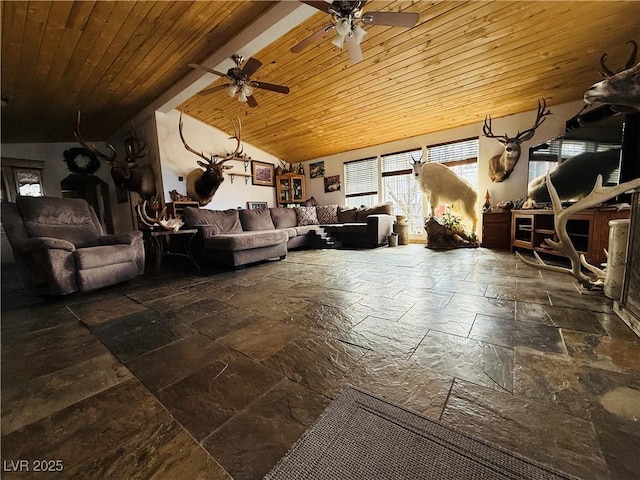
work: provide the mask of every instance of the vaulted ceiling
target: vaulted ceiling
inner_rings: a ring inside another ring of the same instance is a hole
[[[243,117],[243,140],[285,160],[296,162],[479,122],[488,114],[498,117],[535,109],[538,98],[545,97],[550,106],[580,99],[587,87],[599,79],[599,57],[606,51],[610,69],[620,70],[630,55],[629,39],[640,41],[640,2],[590,2],[370,1],[364,11],[406,11],[419,13],[419,23],[411,29],[369,25],[362,46],[365,60],[352,66],[347,53],[331,44],[332,34],[300,53],[291,53],[289,48],[329,23],[328,15],[318,11],[286,31],[279,32],[267,46],[251,54],[264,64],[251,79],[289,86],[289,95],[257,89],[254,94],[259,106],[252,108],[227,96],[224,90],[208,95],[193,95],[177,104],[187,114],[228,132],[234,115]],[[230,40],[271,9],[276,2],[63,2],[11,2],[2,2],[2,97],[9,102],[2,109],[2,143],[72,141],[76,110],[82,109],[84,137],[100,140],[107,137],[168,90],[196,73],[187,64],[201,63],[224,49]],[[214,86],[224,81],[211,76]]]

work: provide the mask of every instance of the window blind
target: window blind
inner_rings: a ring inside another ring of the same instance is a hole
[[[344,166],[345,190],[345,197],[352,197],[372,195],[377,195],[378,187],[378,172],[377,157],[358,160],[349,162],[345,162]]]
[[[422,153],[421,149],[407,151],[384,155],[381,156],[382,177],[397,175],[403,175],[412,173],[412,161],[420,161],[422,157]]]
[[[459,165],[477,162],[479,146],[479,139],[477,137],[458,141],[426,146],[427,156],[427,161],[441,163],[450,165]]]

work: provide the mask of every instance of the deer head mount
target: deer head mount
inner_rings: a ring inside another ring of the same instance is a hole
[[[629,111],[631,107],[636,110],[640,110],[640,63],[633,66],[636,60],[638,46],[636,42],[632,40],[627,43],[632,45],[632,51],[631,55],[622,71],[615,73],[608,68],[605,64],[607,57],[606,53],[602,55],[600,63],[601,65],[601,73],[605,79],[591,86],[584,94],[584,100],[587,104],[598,103],[603,103],[613,105],[612,109],[619,111]]]
[[[89,145],[84,139],[80,130],[81,116],[80,111],[78,111],[76,128],[74,132],[75,137],[82,146],[111,167],[111,175],[116,185],[129,191],[137,193],[144,199],[148,199],[155,196],[156,192],[155,183],[155,175],[151,166],[149,165],[140,166],[137,160],[147,155],[148,149],[146,143],[140,140],[132,128],[129,136],[125,141],[125,158],[119,158],[115,149],[111,144],[107,144],[111,154],[108,155],[99,151],[94,144]]]
[[[522,132],[518,132],[513,138],[506,135],[494,135],[492,132],[491,117],[487,116],[484,123],[483,130],[484,137],[497,139],[504,147],[502,154],[492,157],[489,162],[489,178],[495,183],[504,181],[510,176],[521,155],[521,143],[530,139],[534,136],[536,130],[544,121],[547,115],[552,115],[550,111],[546,109],[546,101],[543,99],[538,101],[538,106],[536,119],[532,127]]]
[[[241,123],[239,118],[233,119],[234,133],[233,137],[238,141],[235,150],[231,153],[224,156],[218,160],[219,156],[213,155],[207,157],[203,152],[199,152],[189,146],[184,138],[183,129],[182,111],[179,122],[179,129],[180,137],[186,150],[202,158],[204,161],[197,160],[198,165],[204,168],[204,171],[198,168],[191,171],[187,176],[187,196],[193,200],[198,202],[200,206],[204,206],[209,203],[219,187],[224,180],[224,171],[233,168],[232,166],[224,165],[224,163],[230,160],[245,160],[246,156],[242,154],[241,137]]]

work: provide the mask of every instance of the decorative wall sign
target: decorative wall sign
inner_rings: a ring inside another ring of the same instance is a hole
[[[264,209],[268,208],[267,202],[256,202],[248,201],[247,204],[248,209],[255,210]]]
[[[252,160],[252,182],[254,185],[273,186],[275,185],[274,172],[274,166],[273,164]]]

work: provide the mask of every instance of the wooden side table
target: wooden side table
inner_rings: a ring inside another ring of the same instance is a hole
[[[511,211],[497,211],[493,212],[487,212],[482,215],[482,247],[490,249],[500,249],[509,250],[511,243]]]
[[[149,231],[148,235],[153,243],[155,256],[155,272],[157,276],[160,273],[164,256],[182,256],[188,258],[195,267],[200,269],[200,267],[193,257],[190,250],[191,243],[198,231],[197,229],[185,229],[177,231],[165,230]]]

